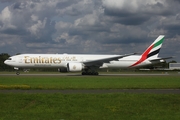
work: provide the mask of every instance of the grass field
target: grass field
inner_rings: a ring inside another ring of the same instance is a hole
[[[119,119],[128,120],[176,120],[180,119],[180,95],[173,95],[169,94],[165,95],[149,94],[131,94],[125,93],[123,94],[65,94],[67,95],[61,94],[0,94],[0,120],[25,120],[23,119],[30,120],[121,120]]]
[[[179,89],[180,87],[180,76],[169,76],[163,75],[165,76],[0,76],[0,89],[156,89],[154,88],[163,89]]]
[[[30,94],[26,93],[0,93],[0,120],[65,120],[110,120],[114,119],[118,120],[121,119],[130,120],[135,119],[142,120],[146,119],[147,120],[180,120],[180,95],[176,94],[152,94],[148,93],[138,94],[127,93],[95,94],[67,94],[53,93],[49,94],[37,93]],[[180,76],[176,75],[150,76],[31,76],[29,75],[23,76],[0,76],[0,89],[67,89],[133,89],[155,89],[153,88],[162,89],[180,89]]]

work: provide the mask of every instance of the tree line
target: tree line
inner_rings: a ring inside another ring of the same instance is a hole
[[[4,61],[10,57],[11,56],[7,53],[1,53],[0,56],[0,71],[14,71],[14,68],[5,64],[4,65]],[[152,69],[158,67],[164,68],[168,68],[169,67],[169,63],[176,63],[176,61],[175,60],[171,60],[173,61],[161,63],[151,66],[144,67],[147,68]],[[30,70],[37,71],[57,71],[57,69],[55,68],[47,68],[49,69],[45,68],[34,68]]]
[[[6,53],[1,53],[0,56],[0,71],[13,71],[13,67],[9,66],[5,64],[4,65],[4,61],[10,57],[10,55]]]

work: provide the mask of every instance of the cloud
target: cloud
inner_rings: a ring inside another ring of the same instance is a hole
[[[163,51],[162,53],[166,54],[170,53],[169,56],[178,54],[179,52],[178,48],[179,42],[178,42],[180,34],[179,32],[180,28],[179,24],[180,14],[180,7],[179,9],[180,2],[177,0],[104,0],[30,0],[26,1],[22,0],[0,0],[1,6],[3,8],[0,12],[0,34],[1,46],[0,50],[14,54],[21,52],[40,53],[98,53],[121,54],[143,51],[159,34],[165,34],[166,36]],[[176,40],[176,44],[173,48],[173,40]],[[169,50],[168,44],[172,48]],[[173,54],[172,51],[176,51]]]
[[[140,25],[148,21],[153,17],[164,16],[168,16],[174,13],[169,9],[173,6],[169,6],[165,0],[131,0],[131,2],[130,2],[126,0],[103,0],[103,4],[105,15],[109,16],[112,22],[115,22],[126,25]]]
[[[18,34],[23,37],[27,37],[28,38],[24,40],[32,41],[36,40],[37,41],[43,41],[47,39],[47,38],[51,39],[51,35],[49,38],[47,34],[55,32],[54,25],[55,27],[55,25],[54,21],[51,21],[51,19],[55,14],[55,10],[53,10],[53,7],[55,7],[56,3],[49,1],[43,1],[45,2],[37,1],[36,2],[30,1],[25,1],[23,2],[16,2],[5,8],[1,13],[0,21],[2,26],[0,30],[4,33],[7,34]]]

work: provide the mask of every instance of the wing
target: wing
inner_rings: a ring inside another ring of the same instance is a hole
[[[130,54],[120,55],[113,57],[106,58],[102,59],[93,60],[91,61],[87,61],[83,62],[85,66],[94,66],[99,67],[103,65],[103,63],[107,63],[111,61],[121,59],[121,58],[133,55],[137,54],[136,53],[132,53]]]

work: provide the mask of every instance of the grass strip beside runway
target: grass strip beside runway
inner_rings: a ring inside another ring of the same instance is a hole
[[[179,76],[0,76],[0,89],[179,89],[180,87],[180,81]]]
[[[160,120],[180,120],[180,96],[171,94],[157,94],[130,94],[126,93],[118,94],[63,94],[11,94],[0,94],[0,119],[3,120],[40,120],[38,119],[47,120],[65,120],[70,119],[77,120],[81,119],[90,120],[110,120],[125,119],[123,120],[131,119],[146,120],[144,119],[153,120],[157,119]]]

